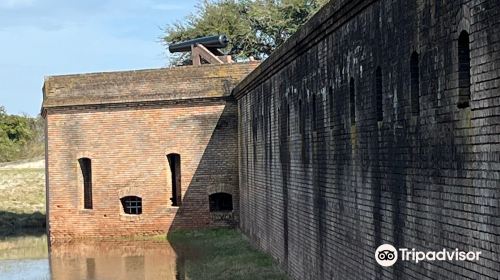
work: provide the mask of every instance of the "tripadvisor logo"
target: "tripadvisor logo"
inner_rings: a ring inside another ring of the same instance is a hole
[[[396,248],[389,244],[383,244],[378,247],[375,253],[375,258],[378,264],[379,264],[386,267],[394,265],[398,258],[398,253],[396,249]]]
[[[421,261],[478,261],[481,251],[471,251],[467,252],[456,249],[453,250],[443,249],[439,251],[419,251],[414,248],[410,249],[406,248],[401,248],[397,249],[393,246],[389,244],[383,244],[378,247],[375,252],[375,259],[379,265],[386,267],[394,265],[399,258],[402,261],[411,261],[417,263]]]

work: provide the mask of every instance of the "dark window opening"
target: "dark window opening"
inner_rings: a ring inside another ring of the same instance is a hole
[[[83,193],[84,205],[84,209],[92,209],[93,207],[92,196],[92,177],[91,160],[88,158],[81,158],[78,160],[82,174],[83,184]]]
[[[280,108],[281,107],[278,107],[276,117],[276,121],[278,126],[280,127],[281,123]]]
[[[382,88],[382,69],[378,66],[376,71],[375,69],[375,95],[376,101],[377,107],[376,105],[377,113],[377,121],[383,121],[384,119],[384,105],[383,107],[384,96]]]
[[[470,89],[471,82],[470,81],[470,50],[469,35],[466,31],[462,31],[459,37],[458,42],[458,56],[459,86],[459,100],[457,104],[458,108],[465,108],[470,106],[470,100],[471,96]]]
[[[334,111],[334,107],[333,92],[333,86],[330,86],[329,89],[329,113],[331,121],[333,122]]]
[[[313,94],[312,103],[312,128],[314,132],[317,128],[317,99],[315,94]]]
[[[123,207],[124,212],[127,214],[137,215],[142,214],[142,199],[141,197],[133,196],[127,196],[120,199]]]
[[[411,109],[412,115],[417,116],[419,115],[419,102],[420,80],[419,59],[419,55],[417,52],[413,52],[411,56],[410,62],[411,94]]]
[[[305,126],[304,121],[305,119],[303,106],[302,101],[303,100],[299,99],[298,110],[299,108],[299,131],[301,135],[304,134]]]
[[[291,115],[290,110],[290,106],[288,103],[286,108],[287,112],[287,117],[286,121],[287,135],[290,136],[291,134],[290,121]]]
[[[375,74],[375,87],[376,105],[377,117],[377,121],[383,121],[383,97],[382,76],[382,71],[380,67],[377,67]]]
[[[351,125],[354,125],[356,121],[355,118],[356,118],[355,105],[355,83],[354,78],[351,78],[350,81],[350,103],[350,111],[351,121]]]
[[[219,193],[216,193],[209,195],[209,206],[210,212],[227,211],[233,211],[232,195],[227,193],[221,193],[223,192]]]
[[[166,156],[168,160],[171,173],[171,185],[172,189],[171,191],[172,195],[170,199],[172,204],[170,205],[173,206],[180,206],[181,204],[181,162],[180,155],[178,154],[173,153]]]

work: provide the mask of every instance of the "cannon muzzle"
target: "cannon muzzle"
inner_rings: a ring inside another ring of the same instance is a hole
[[[225,48],[229,41],[225,35],[218,35],[216,36],[210,36],[198,38],[169,45],[169,50],[171,53],[180,52],[187,52],[191,51],[191,48],[197,44],[201,44],[208,49],[214,49]]]

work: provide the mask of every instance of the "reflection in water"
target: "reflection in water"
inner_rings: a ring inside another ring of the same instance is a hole
[[[11,259],[9,260],[18,259],[47,259],[48,255],[47,244],[47,238],[45,234],[40,236],[29,236],[7,237],[0,237],[0,260]]]
[[[178,280],[239,279],[243,280],[268,279],[282,280],[287,279],[285,274],[274,265],[271,258],[254,250],[238,231],[227,229],[217,230],[181,231],[170,233],[169,239],[172,243],[166,240],[153,240],[85,241],[52,245],[50,252],[50,257],[47,257],[47,240],[45,236],[8,237],[0,239],[0,279],[19,280],[48,280],[52,279],[70,280],[75,279],[82,280],[104,280],[123,279],[154,280],[159,279]]]
[[[158,279],[172,279],[187,280],[183,267],[184,260],[176,264],[177,255],[167,240],[150,241],[89,241],[52,245],[49,258],[47,254],[47,241],[46,236],[28,236],[26,237],[4,238],[0,240],[0,279],[18,280],[61,279],[83,279],[87,280],[114,279],[135,279],[139,280]]]
[[[139,280],[152,279],[175,279],[179,277],[176,274],[176,255],[173,249],[167,241],[100,241],[102,242],[61,244],[53,245],[50,252],[50,263],[52,279],[135,279]]]
[[[95,259],[93,258],[88,258],[86,259],[87,265],[87,278],[90,279],[95,279]]]

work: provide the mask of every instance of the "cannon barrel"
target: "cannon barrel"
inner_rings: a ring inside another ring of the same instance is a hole
[[[186,52],[191,51],[191,45],[201,44],[207,48],[212,49],[225,48],[229,41],[225,35],[218,35],[216,36],[210,36],[198,38],[190,40],[172,44],[169,45],[169,50],[171,53],[180,52]]]

